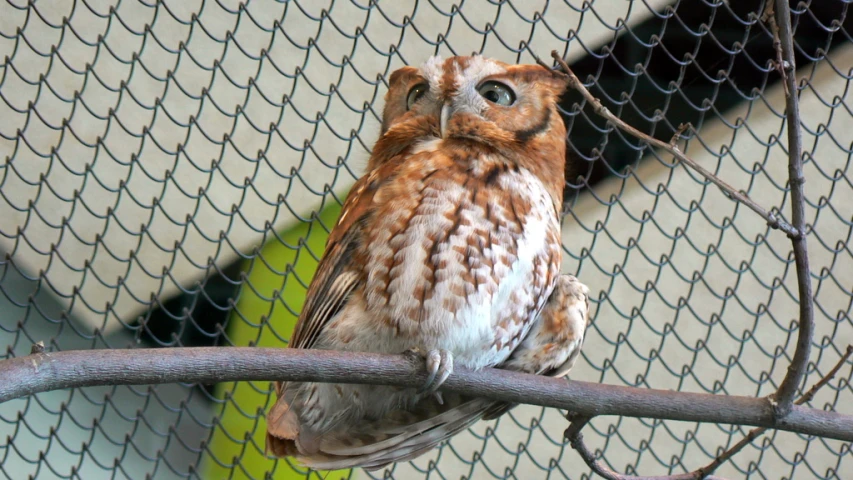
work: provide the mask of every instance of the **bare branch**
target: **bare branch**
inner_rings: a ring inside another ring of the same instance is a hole
[[[595,454],[585,445],[581,431],[591,419],[590,417],[571,414],[567,416],[571,423],[564,433],[564,438],[566,438],[588,466],[598,475],[608,480],[711,480],[720,478],[710,475],[719,467],[749,444],[769,429],[765,427],[755,428],[736,444],[715,458],[711,463],[690,473],[650,477],[644,476],[633,476],[621,474],[610,469],[595,458]],[[833,368],[816,383],[812,388],[796,401],[796,405],[803,405],[810,401],[818,391],[832,380],[853,354],[853,345],[849,345],[845,352]]]
[[[771,399],[776,420],[781,423],[792,410],[796,393],[806,374],[814,326],[814,313],[806,238],[804,184],[801,152],[802,148],[801,127],[795,78],[795,68],[790,10],[787,0],[775,0],[775,5],[769,0],[761,19],[770,22],[777,57],[774,62],[783,79],[786,102],[786,120],[788,132],[789,181],[792,203],[792,225],[786,222],[753,201],[744,193],[738,191],[685,155],[678,149],[677,141],[690,126],[681,124],[668,144],[637,130],[611,113],[581,82],[557,51],[552,51],[551,55],[563,71],[570,86],[579,92],[596,113],[618,128],[648,144],[668,152],[720,188],[731,198],[742,203],[765,219],[770,227],[780,229],[792,240],[798,283],[800,311],[797,347],[791,364],[782,383]],[[583,443],[580,431],[590,418],[579,416],[566,432],[574,447],[595,472],[607,479],[644,478],[621,475],[599,464]],[[766,428],[752,430],[744,439],[707,466],[681,478],[701,479],[764,432]],[[828,382],[850,355],[849,347],[848,352],[834,369],[799,400],[795,404],[801,405],[809,400],[817,390]],[[538,59],[536,60],[547,68],[551,68]]]
[[[746,436],[733,446],[715,458],[712,462],[696,471],[699,479],[703,478],[714,471],[757,438],[767,431],[767,427],[760,427],[751,430]],[[836,365],[801,397],[794,403],[797,405],[803,405],[810,401],[819,390],[833,379],[840,369],[848,360],[853,352],[853,345],[848,345],[845,353],[839,360]]]
[[[237,347],[194,347],[189,348],[102,350],[48,352],[0,361],[0,403],[27,395],[50,390],[99,385],[136,385],[170,383],[212,383],[229,381],[268,380],[309,381],[420,387],[426,378],[423,365],[405,356],[305,349]],[[853,416],[794,405],[790,414],[778,421],[767,399],[740,396],[691,393],[581,382],[495,369],[474,371],[457,368],[444,384],[442,390],[514,403],[524,403],[564,409],[586,416],[611,415],[768,427],[853,442]]]
[[[700,474],[696,472],[658,476],[638,476],[626,475],[616,472],[604,465],[595,458],[595,454],[591,452],[584,442],[581,431],[592,418],[575,415],[570,418],[571,422],[564,435],[569,442],[573,449],[577,451],[586,464],[598,475],[607,480],[700,480],[704,479],[711,480],[724,480],[719,477],[709,476],[699,476]]]
[[[764,11],[760,17],[761,21],[769,25],[773,40],[773,46],[776,57],[772,62],[775,68],[779,71],[781,78],[785,78],[786,74],[784,70],[784,64],[782,43],[776,16],[775,0],[767,0]],[[784,92],[786,97],[790,94],[791,90],[785,81],[783,83]]]
[[[598,475],[607,480],[620,480],[625,478],[616,472],[610,469],[597,460],[594,453],[590,451],[583,441],[583,436],[581,431],[591,419],[590,417],[584,417],[576,416],[571,422],[564,435],[565,438],[569,441],[572,448],[577,451],[586,464]]]
[[[677,129],[674,133],[669,143],[671,147],[677,149],[677,143],[683,133],[689,129],[693,128],[691,123],[683,123],[679,125]]]
[[[811,401],[817,392],[819,390],[833,379],[837,373],[841,368],[853,354],[853,345],[848,345],[846,352],[842,356],[834,367],[802,396],[794,403],[797,405],[802,405]]]
[[[750,198],[743,192],[737,190],[709,171],[679,150],[675,142],[669,143],[658,140],[638,130],[625,122],[611,112],[595,97],[588,90],[573,72],[556,50],[550,53],[566,75],[569,85],[579,92],[596,113],[621,130],[655,147],[668,152],[722,190],[731,198],[743,204],[763,218],[771,228],[783,230],[789,238],[795,238],[800,236],[800,232],[790,224],[765,209]],[[538,64],[549,67],[541,61],[537,59]],[[682,133],[680,127],[677,135]]]
[[[785,377],[774,395],[777,418],[785,417],[792,405],[798,389],[805,377],[809,358],[814,329],[814,308],[812,294],[808,252],[806,237],[804,181],[802,155],[802,135],[795,74],[795,62],[790,8],[787,0],[775,0],[775,18],[778,29],[773,29],[774,43],[779,45],[777,52],[781,51],[781,60],[777,66],[782,76],[785,87],[786,107],[786,119],[788,135],[788,162],[789,186],[791,191],[792,223],[798,234],[790,237],[792,242],[798,285],[799,308],[798,337],[794,355]]]

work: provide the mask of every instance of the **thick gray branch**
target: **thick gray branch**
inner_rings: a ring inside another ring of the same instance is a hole
[[[777,416],[781,417],[787,414],[802,383],[806,373],[814,330],[814,311],[806,234],[804,182],[802,155],[802,134],[796,82],[792,25],[788,0],[775,0],[775,16],[774,37],[780,47],[782,60],[778,68],[782,76],[785,87],[786,109],[786,119],[788,134],[788,157],[789,187],[791,191],[792,217],[792,224],[799,234],[791,237],[797,274],[799,307],[798,338],[794,355],[786,375],[774,396],[777,403]]]
[[[267,380],[313,381],[421,387],[425,379],[424,366],[403,356],[315,350],[239,347],[198,347],[188,348],[73,351],[42,353],[0,361],[0,402],[44,391],[84,386],[174,383],[212,383],[228,381]],[[789,415],[775,422],[773,408],[766,399],[668,391],[572,381],[492,369],[473,371],[457,368],[444,385],[443,390],[517,403],[524,403],[567,409],[583,416],[614,415],[767,427],[853,442],[853,416],[794,405]]]

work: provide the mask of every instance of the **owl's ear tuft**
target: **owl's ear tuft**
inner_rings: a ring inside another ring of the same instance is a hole
[[[548,86],[553,93],[555,97],[559,97],[564,94],[568,86],[567,78],[559,73],[560,72],[550,70],[542,66],[537,66],[541,71],[541,78],[539,81],[543,84]]]
[[[421,78],[420,71],[416,68],[408,66],[404,66],[390,74],[388,81],[389,88],[385,96],[385,104],[382,121],[381,134],[384,134],[394,122],[406,113],[406,98],[410,84]]]
[[[408,84],[413,77],[420,76],[419,70],[417,68],[409,66],[404,66],[392,72],[388,80],[390,88],[398,84]]]

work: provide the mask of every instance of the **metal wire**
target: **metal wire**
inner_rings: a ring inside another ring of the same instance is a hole
[[[329,228],[348,189],[361,172],[378,130],[381,101],[391,71],[429,56],[478,53],[508,61],[529,63],[555,49],[563,51],[592,92],[623,120],[666,141],[682,122],[691,122],[699,133],[684,143],[683,150],[781,216],[788,214],[782,91],[772,64],[772,35],[760,19],[764,2],[635,0],[470,1],[182,2],[7,2],[0,6],[0,281],[0,341],[6,358],[27,354],[32,343],[43,339],[49,350],[194,345],[284,345]],[[644,387],[763,396],[775,390],[793,353],[797,296],[789,242],[696,175],[602,122],[570,92],[561,104],[569,134],[563,269],[578,275],[594,292],[594,319],[573,378]],[[222,386],[100,387],[42,394],[0,405],[0,478],[290,478],[307,473],[284,461],[263,460],[263,414],[270,404],[269,384],[250,383]],[[853,183],[851,175],[853,112],[848,91],[853,72],[849,1],[801,2],[793,8],[806,161],[807,197],[818,327],[807,387],[833,366],[853,338],[853,251]],[[563,438],[564,412],[522,406],[496,422],[481,422],[426,457],[371,474],[343,472],[357,478],[588,478],[591,473]],[[682,473],[704,465],[747,432],[738,426],[599,417],[587,427],[586,438],[611,468],[631,474]],[[850,444],[772,431],[723,466],[719,474],[736,478],[846,478],[853,469]],[[812,400],[811,405],[853,414],[850,368]]]

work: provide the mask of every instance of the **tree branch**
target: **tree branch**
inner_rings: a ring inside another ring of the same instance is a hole
[[[565,75],[570,86],[579,92],[596,113],[604,118],[614,126],[652,146],[668,152],[722,190],[730,198],[743,204],[763,218],[771,228],[783,230],[789,238],[795,238],[800,236],[800,232],[790,224],[765,209],[750,198],[744,193],[736,189],[703,167],[697,162],[680,151],[675,142],[663,142],[640,131],[625,122],[611,112],[594,96],[589,91],[573,72],[555,49],[551,55],[564,72],[554,72]],[[538,64],[550,69],[548,65],[537,59]]]
[[[639,476],[627,475],[616,472],[604,465],[595,458],[595,454],[591,452],[584,442],[581,431],[591,419],[590,417],[578,416],[572,416],[571,423],[564,435],[569,442],[573,449],[577,451],[586,464],[598,475],[607,480],[699,480],[703,479],[708,480],[723,480],[722,478],[713,476],[705,476],[699,477],[696,472],[658,476]]]
[[[802,139],[796,83],[791,17],[788,0],[769,1],[761,19],[770,23],[777,58],[775,62],[783,80],[786,103],[786,122],[788,133],[789,182],[791,194],[793,224],[788,223],[765,209],[684,154],[678,149],[677,140],[690,125],[680,125],[669,143],[662,142],[634,128],[609,111],[581,82],[557,51],[552,51],[551,55],[563,71],[570,86],[579,92],[596,113],[618,128],[648,144],[668,152],[720,188],[731,198],[742,203],[765,219],[770,227],[783,230],[792,242],[797,278],[800,309],[798,339],[793,359],[780,386],[770,399],[776,423],[781,424],[794,408],[794,397],[806,374],[814,327],[814,311],[806,237],[804,183],[802,160]],[[648,478],[675,479],[702,479],[764,432],[766,427],[755,429],[733,447],[719,456],[710,464],[694,472],[678,476],[650,477],[629,477],[610,470],[598,462],[585,445],[580,431],[591,417],[579,415],[566,432],[572,446],[595,472],[605,478],[615,480]],[[852,349],[848,346],[848,351],[832,371],[795,403],[799,406],[810,400],[816,391],[828,382],[850,355]],[[548,65],[537,58],[537,62],[550,69]]]
[[[709,464],[696,471],[699,474],[698,479],[707,478],[705,475],[712,473],[724,463],[757,438],[767,431],[767,427],[760,427],[752,430],[742,439],[733,446],[718,456]],[[797,405],[803,405],[811,401],[817,392],[819,390],[833,379],[838,372],[853,354],[853,345],[848,345],[845,353],[839,360],[836,365],[801,397],[794,403]]]
[[[405,356],[306,349],[237,347],[195,347],[189,348],[66,351],[41,353],[0,361],[0,403],[16,398],[50,390],[101,385],[138,385],[168,383],[212,383],[230,381],[268,380],[309,381],[420,387],[426,379],[424,365]],[[794,405],[789,416],[777,421],[769,402],[761,398],[669,391],[574,381],[494,369],[475,371],[456,368],[441,389],[448,391],[514,403],[524,403],[564,409],[586,416],[610,415],[768,427],[845,441],[853,441],[853,416]]]
[[[689,473],[659,476],[635,476],[620,474],[607,467],[595,458],[595,454],[585,445],[581,431],[591,419],[590,417],[571,414],[567,417],[571,422],[564,434],[564,438],[566,438],[588,466],[598,475],[608,480],[704,480],[723,479],[709,475],[767,430],[767,427],[760,427],[752,430],[735,445],[718,456],[708,465]],[[796,405],[802,405],[810,401],[819,390],[831,381],[853,353],[853,346],[848,346],[845,353],[831,370],[824,376],[805,394],[796,401]]]
[[[799,310],[798,337],[794,356],[785,377],[774,395],[777,417],[784,417],[790,409],[799,387],[803,382],[807,369],[814,329],[814,311],[806,235],[804,181],[802,155],[802,135],[795,72],[795,64],[791,18],[788,0],[775,0],[775,25],[771,25],[775,43],[781,51],[781,63],[777,65],[785,86],[786,108],[786,119],[788,134],[788,162],[789,186],[791,193],[792,223],[799,235],[790,236],[792,242],[798,285]]]

